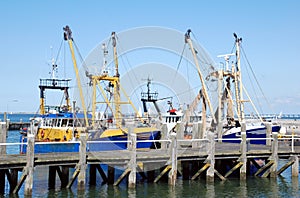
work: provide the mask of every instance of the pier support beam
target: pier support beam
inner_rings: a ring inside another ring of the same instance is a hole
[[[292,166],[292,177],[298,177],[299,175],[299,157],[295,155],[296,156],[292,156],[294,159],[294,164]]]
[[[267,139],[270,138],[271,138],[272,131],[272,127],[270,122],[264,122],[264,123],[266,127],[266,136],[267,140],[266,141],[266,145],[271,146],[272,142],[271,139]]]
[[[166,140],[168,139],[168,135],[169,131],[168,130],[167,125],[165,122],[162,126],[161,133],[161,140]],[[163,142],[165,141],[161,142],[161,149],[167,149],[167,142]]]
[[[271,161],[272,159],[274,163],[273,164],[270,168],[270,177],[277,177],[277,173],[278,161],[279,160],[278,155],[278,134],[279,133],[276,132],[272,133],[273,139],[272,148],[272,152]]]
[[[169,173],[168,180],[169,181],[168,183],[173,186],[175,185],[177,177],[177,142],[176,135],[175,133],[171,133],[171,148],[170,146],[171,152],[171,165],[172,167]]]
[[[86,180],[86,141],[87,137],[86,136],[87,134],[83,132],[84,133],[80,133],[80,143],[79,160],[79,171],[80,169],[78,176],[78,189],[80,190],[84,189],[86,181],[85,178]]]
[[[185,139],[184,138],[185,127],[185,123],[183,122],[177,122],[176,129],[176,139],[181,140]],[[181,144],[184,144],[184,142],[180,142],[182,143],[178,144],[179,148]],[[171,136],[170,138],[172,138]]]
[[[27,153],[27,163],[25,169],[26,169],[26,173],[25,173],[27,176],[25,182],[25,189],[24,194],[27,195],[32,195],[33,181],[34,162],[34,147],[35,141],[34,136],[35,132],[32,130],[34,130],[33,123],[31,125],[31,134],[30,132],[27,136],[28,140],[27,149],[26,155]]]
[[[215,168],[214,164],[215,166],[215,148],[214,133],[213,133],[209,131],[207,134],[207,137],[209,141],[207,151],[208,155],[207,162],[209,165],[209,167],[207,171],[206,178],[207,182],[213,182],[214,180]]]
[[[130,159],[128,168],[131,170],[128,177],[128,187],[131,188],[135,188],[136,184],[136,168],[137,170],[136,156],[137,138],[136,133],[135,135],[133,131],[134,125],[132,124],[131,123],[128,127],[128,136],[130,143],[129,147],[128,148],[130,152],[131,159]]]
[[[0,143],[6,143],[7,131],[7,127],[6,122],[0,122]],[[0,145],[0,154],[6,154],[6,146],[4,145]]]
[[[6,139],[7,131],[6,122],[0,122],[0,143],[6,143]],[[5,170],[0,170],[0,194],[4,194],[5,188]],[[0,145],[0,155],[2,155],[6,154],[6,145]]]
[[[192,139],[202,139],[202,137],[200,137],[200,133],[202,129],[202,125],[198,122],[197,123],[193,123],[192,136],[193,136]],[[194,141],[192,143],[192,148],[199,148],[201,143],[203,142],[196,141],[198,142]]]
[[[246,157],[247,150],[246,133],[247,132],[243,130],[241,133],[241,139],[242,137],[241,146],[241,155],[239,159],[239,160],[242,164],[241,168],[240,169],[240,179],[242,180],[246,180],[247,168],[247,155]],[[244,126],[243,128],[243,125],[245,125],[245,123],[242,123],[242,128],[242,129],[246,127]]]
[[[48,174],[49,172],[48,181],[48,189],[55,189],[56,177],[56,166],[49,166],[49,169]]]
[[[108,172],[107,176],[108,174],[107,183],[110,184],[114,184],[115,169],[113,166],[108,166]]]

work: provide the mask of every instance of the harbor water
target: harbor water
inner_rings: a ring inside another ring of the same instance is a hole
[[[205,179],[201,178],[195,181],[183,180],[179,177],[175,186],[169,186],[166,181],[160,181],[157,183],[147,183],[147,181],[143,181],[138,176],[136,188],[132,189],[127,187],[126,179],[118,186],[102,184],[102,180],[98,173],[97,178],[97,184],[94,186],[88,186],[88,177],[85,190],[77,190],[75,182],[71,189],[61,189],[59,177],[57,175],[56,188],[49,190],[48,187],[48,167],[36,167],[34,174],[33,193],[32,197],[156,197],[209,197],[290,197],[300,197],[300,181],[299,177],[291,177],[291,169],[289,168],[279,176],[275,178],[248,177],[246,181],[242,181],[237,178],[230,178],[225,181],[221,181],[217,176],[213,183],[207,183]],[[9,131],[8,133],[7,142],[18,142],[20,137],[19,131]],[[18,121],[21,119],[26,122],[32,115],[9,114],[8,118],[13,121]],[[18,153],[18,146],[7,146],[7,153]],[[0,196],[1,197],[10,197],[9,192],[9,184],[6,182],[5,190],[6,194]],[[24,197],[24,184],[18,193],[19,197]],[[116,178],[123,172],[120,170],[116,170]],[[285,164],[286,160],[280,160],[279,167]],[[1,113],[0,118],[3,122],[3,116]],[[72,175],[72,171],[70,171],[70,178]],[[21,174],[19,171],[19,178]]]

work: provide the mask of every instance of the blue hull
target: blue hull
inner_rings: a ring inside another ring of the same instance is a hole
[[[262,140],[258,138],[267,138],[266,137],[266,127],[263,127],[258,129],[248,130],[246,132],[246,138],[257,138],[259,139],[257,140],[250,140],[249,144],[261,144],[265,145],[266,144],[266,140]],[[239,143],[242,141],[238,140],[225,140],[228,139],[233,139],[242,137],[240,132],[238,133],[234,133],[222,136],[223,140],[221,141],[226,142],[235,143]],[[272,132],[279,132],[280,128],[280,126],[272,126]]]
[[[96,151],[122,150],[127,149],[127,135],[124,135],[120,136],[115,136],[106,138],[102,138],[96,139],[87,143],[87,151],[91,152]],[[39,143],[34,145],[35,153],[40,153],[63,152],[79,152],[79,150],[80,144],[76,142],[72,143],[68,142],[69,143],[64,143],[58,142],[60,143],[50,142],[44,142],[42,145],[40,141]],[[138,134],[137,139],[137,141],[150,140],[154,140],[159,139],[160,135],[160,131],[156,131],[149,133],[150,132],[142,133]],[[155,143],[151,142],[138,142],[137,144],[137,148],[155,148]],[[27,145],[21,145],[20,148],[20,153],[26,153],[27,149]],[[27,137],[21,137],[21,142],[27,143]],[[111,142],[113,141],[119,141],[115,142]],[[102,142],[97,142],[97,141],[101,141]],[[122,141],[124,142],[119,142],[120,141]],[[92,142],[95,141],[95,143]]]

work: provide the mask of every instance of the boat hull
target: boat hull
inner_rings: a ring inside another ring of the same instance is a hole
[[[98,151],[121,150],[127,149],[127,135],[121,135],[117,136],[107,137],[95,139],[87,142],[87,151],[89,152]],[[41,153],[62,152],[79,152],[80,143],[77,141],[72,142],[71,140],[66,142],[37,142],[34,147],[35,153]],[[151,132],[146,132],[137,134],[137,149],[146,149],[155,148],[158,146],[153,142],[149,142],[152,140],[156,140],[160,138],[160,131],[153,131]],[[27,149],[27,145],[20,145],[20,153],[26,153]],[[20,142],[27,143],[27,137],[22,137]],[[148,142],[138,142],[144,140],[151,140]]]
[[[266,143],[266,132],[267,128],[265,126],[261,126],[256,128],[246,130],[246,138],[254,138],[249,141],[250,144],[261,144],[265,145]],[[239,131],[240,132],[226,134],[222,136],[223,142],[238,143],[242,142],[239,140],[232,140],[241,137],[241,132]],[[279,132],[280,128],[280,126],[276,125],[274,126],[272,126],[272,132]],[[256,138],[257,140],[253,139]],[[226,140],[227,139],[229,140]]]

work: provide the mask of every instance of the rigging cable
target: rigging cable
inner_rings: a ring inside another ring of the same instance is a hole
[[[129,71],[128,67],[127,66],[128,64],[130,68],[131,65],[130,62],[125,52],[124,55],[125,59],[127,63],[127,64],[125,62],[123,58],[123,54],[121,57],[120,55],[121,59],[121,60],[125,68],[125,71]],[[136,82],[140,82],[139,81],[135,72],[134,73],[134,69],[131,69],[130,73],[131,72],[133,76],[133,78],[134,78]],[[133,87],[135,87],[132,79],[129,74],[129,79],[128,77],[131,87],[135,88]],[[118,38],[119,37],[115,37],[117,38],[118,45],[121,50],[123,50],[124,49],[121,44]],[[133,93],[135,98],[139,98],[141,96],[138,96],[136,91],[134,91],[134,93]],[[140,85],[139,88],[142,93],[143,91],[143,90]],[[141,105],[141,100],[140,103]]]
[[[249,66],[251,70],[252,74],[253,75],[256,82],[259,88],[259,89],[261,92],[269,107],[272,108],[269,101],[268,100],[265,95],[257,79],[255,74],[249,61],[248,60],[243,48],[241,46],[242,51],[247,63]]]
[[[179,68],[180,65],[183,57],[183,53],[184,53],[186,47],[186,43],[184,43],[183,49],[180,57],[179,62],[176,69],[176,72],[173,79],[171,84],[173,84],[178,72]]]

